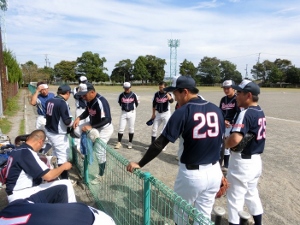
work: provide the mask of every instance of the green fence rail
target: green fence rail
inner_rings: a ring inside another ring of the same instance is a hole
[[[100,184],[92,185],[89,181],[95,178],[98,173],[98,166],[95,154],[93,157],[94,161],[90,166],[87,162],[86,157],[84,157],[78,152],[73,140],[71,139],[73,161],[76,165],[87,186],[91,192],[96,203],[99,208],[104,211],[112,217],[118,225],[166,225],[175,224],[174,219],[176,216],[176,224],[198,224],[209,225],[214,223],[205,217],[196,209],[190,205],[162,182],[151,175],[150,173],[137,170],[133,173],[127,172],[125,168],[129,161],[122,156],[109,146],[99,139],[95,140],[106,149],[107,161],[104,176]]]

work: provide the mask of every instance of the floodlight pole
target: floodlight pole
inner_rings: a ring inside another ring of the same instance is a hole
[[[180,40],[178,39],[169,39],[168,41],[168,45],[170,48],[170,82],[172,82],[172,77],[175,76],[176,76],[177,70],[177,46],[178,48],[180,44]]]

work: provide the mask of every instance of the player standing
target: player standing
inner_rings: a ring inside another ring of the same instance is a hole
[[[67,128],[72,127],[73,123],[69,105],[67,102],[71,94],[71,89],[69,85],[63,85],[59,86],[57,94],[54,98],[50,99],[46,102],[46,120],[45,131],[48,138],[52,144],[53,153],[57,158],[58,162],[57,162],[59,166],[68,161],[70,152],[69,141],[67,133]],[[64,171],[61,175],[61,179],[68,179],[68,171]]]
[[[184,149],[180,159],[179,171],[174,186],[174,191],[190,204],[195,206],[205,216],[210,218],[211,213],[217,191],[219,190],[222,174],[219,163],[219,158],[225,127],[221,110],[215,105],[207,101],[198,98],[197,94],[199,91],[196,87],[195,80],[189,76],[179,76],[173,78],[172,86],[165,88],[166,92],[173,91],[175,98],[181,107],[173,113],[161,135],[151,144],[148,150],[141,160],[137,163],[131,161],[127,166],[127,170],[133,173],[134,169],[142,167],[156,157],[169,142],[174,143],[181,134],[184,141],[183,144]],[[183,222],[181,218],[177,217],[177,213],[174,214],[174,222],[179,225]]]
[[[133,92],[131,90],[131,84],[128,82],[124,82],[123,86],[124,90],[119,96],[118,101],[118,102],[121,107],[121,111],[122,110],[119,122],[118,141],[115,147],[115,149],[119,149],[122,145],[121,143],[123,135],[127,123],[128,121],[129,139],[128,146],[128,150],[132,148],[132,142],[134,134],[134,128],[136,116],[136,109],[138,105],[138,100],[137,95]]]
[[[166,88],[166,83],[164,82],[160,82],[159,85],[159,91],[155,93],[153,98],[152,105],[152,114],[151,119],[153,119],[152,131],[151,142],[152,143],[155,141],[157,133],[158,127],[162,124],[163,129],[167,123],[171,115],[170,107],[170,103],[171,103],[175,102],[171,94],[164,91],[165,86]]]
[[[104,143],[108,142],[113,132],[113,126],[111,122],[112,120],[110,111],[110,107],[108,102],[103,96],[96,92],[94,87],[90,82],[85,84],[80,84],[79,92],[77,94],[81,96],[87,102],[87,106],[84,112],[79,116],[75,120],[73,126],[75,134],[80,138],[82,132],[87,132],[88,137],[94,142],[99,137]],[[100,183],[103,177],[105,169],[106,163],[106,147],[101,145],[95,150],[99,168],[99,172],[95,179],[91,181],[91,184],[96,184]],[[79,125],[80,120],[83,120],[88,117],[90,121]]]
[[[75,114],[75,118],[76,118],[82,114],[84,112],[87,105],[85,100],[82,98],[83,97],[75,94],[79,91],[79,86],[78,86],[76,87],[75,87],[73,91],[75,102],[75,108],[76,106]],[[80,76],[78,80],[79,80],[79,85],[82,83],[84,84],[88,82],[86,77],[84,76]],[[77,147],[77,151],[78,149],[80,153],[80,138],[75,138],[75,143]],[[85,119],[80,121],[80,124],[82,124],[89,121],[89,117],[88,117]]]
[[[32,96],[30,104],[34,106],[37,106],[37,112],[38,116],[36,120],[36,129],[45,129],[46,119],[46,101],[54,97],[55,97],[54,93],[49,93],[49,88],[47,84],[45,82],[41,81],[37,83],[37,86],[36,91]]]
[[[220,101],[220,105],[219,106],[223,113],[224,118],[225,122],[225,137],[228,137],[230,133],[232,127],[233,119],[236,113],[240,111],[236,101],[236,96],[235,91],[232,87],[233,84],[234,86],[234,82],[231,80],[225,80],[222,85],[223,90],[226,96],[222,97]],[[223,165],[227,170],[230,154],[230,149],[226,148],[224,151],[224,165]],[[222,166],[222,162],[220,162],[221,164]]]
[[[239,219],[238,212],[243,210],[244,202],[253,218],[256,225],[261,225],[263,210],[257,187],[258,181],[262,171],[262,163],[260,154],[263,153],[265,144],[266,132],[266,121],[264,113],[258,104],[258,94],[260,94],[260,89],[257,84],[249,80],[244,80],[238,85],[231,86],[237,91],[237,97],[236,97],[238,106],[245,108],[235,118],[231,133],[225,142],[225,147],[230,148],[235,147],[243,138],[248,133],[254,134],[254,137],[245,147],[241,153],[237,152],[231,151],[231,156],[229,162],[229,166],[227,176],[228,181],[230,185],[227,191],[228,215],[229,224],[232,225],[239,224]]]

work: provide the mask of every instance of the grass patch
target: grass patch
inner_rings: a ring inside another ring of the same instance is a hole
[[[11,98],[7,99],[7,104],[6,108],[4,112],[4,116],[7,117],[13,116],[20,110],[20,106],[18,103],[18,99],[19,101],[20,94],[18,93],[17,95]],[[6,134],[11,130],[12,124],[7,118],[1,118],[0,121],[0,128],[2,132],[2,133]]]
[[[21,135],[25,134],[25,119],[22,119],[20,123],[19,131],[19,135]]]

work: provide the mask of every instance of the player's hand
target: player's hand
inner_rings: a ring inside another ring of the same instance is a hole
[[[171,101],[172,97],[168,92],[166,95],[169,101],[170,99]]]
[[[72,168],[72,164],[70,162],[67,162],[63,163],[62,167],[63,166],[65,170],[70,170]]]
[[[78,116],[73,123],[73,127],[74,129],[79,125],[80,119]]]
[[[227,120],[225,120],[225,126],[226,128],[230,128],[231,126],[230,122]]]
[[[154,118],[155,120],[156,115],[155,114],[151,116],[152,121]]]
[[[92,129],[92,126],[86,125],[87,126],[83,126],[82,129],[83,132],[86,132]]]
[[[127,171],[132,172],[136,169],[139,169],[141,167],[137,164],[139,163],[131,162],[127,165],[127,169],[126,167]]]

